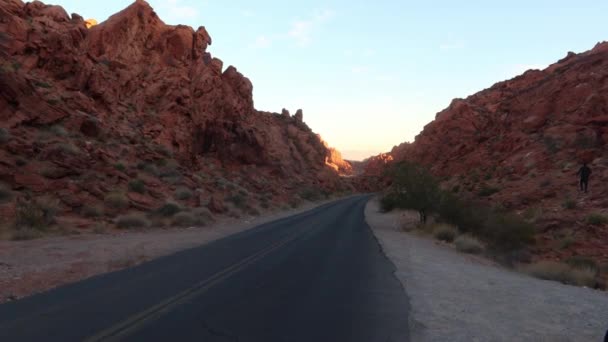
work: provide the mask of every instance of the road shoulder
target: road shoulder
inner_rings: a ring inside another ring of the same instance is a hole
[[[396,266],[396,274],[409,295],[411,308],[410,329],[413,341],[601,341],[608,326],[608,293],[536,279],[499,267],[487,260],[458,253],[453,249],[431,240],[403,232],[400,228],[403,213],[380,213],[377,200],[369,200],[365,212],[366,219],[386,254]]]

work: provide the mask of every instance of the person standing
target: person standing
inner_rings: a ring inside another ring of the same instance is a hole
[[[580,176],[580,190],[585,192],[586,194],[588,190],[589,175],[590,176],[592,172],[590,168],[587,165],[587,163],[584,163],[577,173],[577,176]]]

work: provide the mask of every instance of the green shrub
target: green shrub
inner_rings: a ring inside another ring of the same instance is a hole
[[[596,283],[596,272],[590,269],[584,269],[576,268],[566,264],[552,261],[541,261],[536,263],[524,266],[520,269],[528,274],[541,279],[558,281],[566,284],[593,287]]]
[[[237,195],[233,195],[227,198],[228,201],[235,205],[236,208],[242,209],[246,208],[247,205],[245,197],[239,194],[235,194]]]
[[[575,200],[571,199],[567,199],[562,203],[562,207],[566,209],[574,209],[577,207],[577,203]]]
[[[192,213],[188,212],[179,212],[173,216],[172,223],[174,226],[181,227],[186,227],[191,226],[196,224],[197,220],[197,218]]]
[[[159,175],[159,171],[156,165],[148,163],[147,163],[143,165],[142,170],[147,173],[152,175],[157,176]]]
[[[11,200],[13,196],[12,193],[11,189],[6,185],[2,183],[0,183],[0,203],[7,202]]]
[[[164,204],[159,208],[156,211],[159,215],[167,217],[170,217],[180,212],[182,209],[180,205],[174,202],[169,201]]]
[[[495,187],[487,186],[483,186],[478,193],[479,196],[484,197],[488,197],[500,191],[500,189]]]
[[[36,239],[42,237],[42,235],[41,231],[36,229],[23,227],[13,231],[11,235],[11,240],[18,241],[31,240]]]
[[[55,223],[55,217],[59,208],[59,202],[55,199],[47,197],[40,198],[30,198],[22,199],[17,202],[16,211],[15,227],[18,229],[26,228],[30,228],[38,230],[45,230],[50,226]]]
[[[176,189],[175,194],[175,198],[177,198],[179,200],[187,200],[191,198],[192,198],[193,194],[191,190],[187,188],[183,187],[180,187]]]
[[[501,213],[493,213],[487,218],[486,226],[483,233],[491,245],[495,250],[504,252],[522,249],[534,241],[534,236],[535,232],[534,228],[530,223],[526,222],[515,216]]]
[[[124,193],[120,192],[111,192],[106,195],[104,199],[104,202],[106,206],[112,209],[119,210],[124,209],[128,207],[130,203],[129,200]]]
[[[575,243],[575,239],[572,237],[565,237],[561,239],[560,239],[558,247],[560,248],[558,249],[566,249],[573,245]]]
[[[596,213],[592,213],[587,216],[586,220],[588,224],[599,226],[608,223],[608,218],[605,216],[601,214]]]
[[[80,153],[80,149],[78,147],[71,143],[58,143],[56,147],[58,150],[64,153],[69,154],[75,155]]]
[[[0,144],[4,144],[8,142],[10,140],[11,136],[10,132],[6,129],[4,128],[0,128]]]
[[[145,183],[140,179],[133,179],[135,180],[131,180],[128,184],[129,190],[134,191],[132,192],[142,193],[142,195],[145,191]]]
[[[104,215],[104,211],[102,207],[96,206],[83,206],[82,211],[82,215],[86,216],[84,217],[95,218],[100,217]]]
[[[64,127],[60,125],[54,125],[49,128],[49,129],[53,134],[57,136],[64,137],[68,135],[68,133]]]
[[[124,172],[127,170],[127,169],[124,163],[122,162],[118,162],[114,164],[114,168],[119,171]]]
[[[478,254],[482,252],[484,248],[482,243],[474,237],[469,235],[462,235],[457,237],[454,242],[457,250],[465,253],[474,254]]]
[[[321,192],[317,189],[312,188],[309,188],[305,189],[299,193],[300,198],[301,198],[308,201],[317,201],[321,199],[322,197]]]
[[[450,225],[442,224],[437,226],[436,226],[433,231],[433,236],[437,239],[441,241],[449,242],[453,242],[454,240],[458,235],[458,230],[454,227]]]
[[[140,214],[128,214],[119,216],[116,220],[116,224],[118,228],[124,229],[135,228],[144,228],[149,226],[149,222],[146,217]]]

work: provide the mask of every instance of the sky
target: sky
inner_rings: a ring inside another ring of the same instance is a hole
[[[507,1],[389,0],[319,0],[297,1],[271,0],[148,0],[159,16],[168,24],[186,24],[194,27],[205,26],[214,41],[207,51],[224,61],[224,67],[233,65],[253,82],[255,107],[260,110],[279,112],[285,107],[293,113],[299,108],[303,109],[305,122],[347,158],[358,160],[388,150],[405,141],[411,141],[437,113],[448,106],[453,98],[463,98],[530,69],[543,68],[565,56],[568,51],[582,52],[592,48],[597,42],[608,40],[608,27],[605,23],[608,1],[516,0]],[[130,0],[46,0],[86,17],[101,21],[130,4]]]

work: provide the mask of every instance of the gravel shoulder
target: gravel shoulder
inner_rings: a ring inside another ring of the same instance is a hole
[[[86,234],[43,238],[29,241],[0,241],[0,303],[24,297],[56,287],[88,278],[92,276],[133,266],[152,259],[204,244],[254,227],[267,222],[296,214],[335,200],[306,204],[296,209],[254,217],[235,219],[224,219],[208,226],[183,229],[164,229],[140,231],[123,231],[101,234]]]
[[[404,224],[415,224],[416,216],[404,212],[380,213],[377,200],[369,200],[365,211],[366,219],[387,255],[396,266],[396,274],[410,297],[411,314],[409,323],[413,341],[602,341],[608,327],[608,293],[537,279],[502,268],[486,259],[459,253],[450,247],[435,241],[403,232],[400,228]]]

